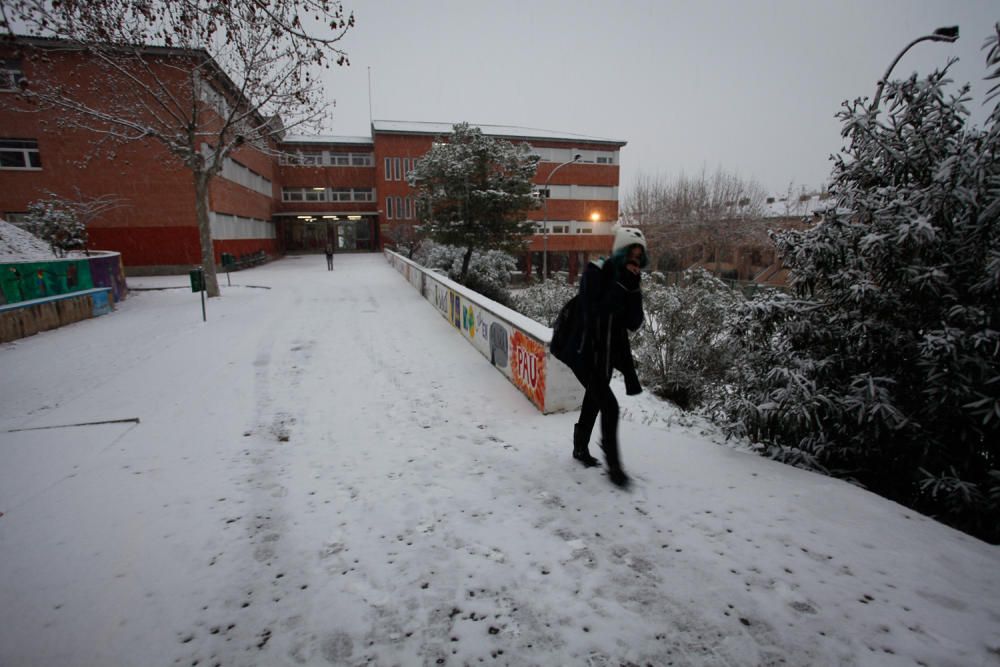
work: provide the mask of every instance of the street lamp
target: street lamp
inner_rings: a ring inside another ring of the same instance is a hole
[[[549,183],[553,175],[560,169],[565,166],[578,162],[582,158],[581,154],[575,154],[572,160],[557,165],[549,174],[544,184],[543,221],[543,269],[542,282],[545,283],[547,276],[548,231],[547,204],[549,197]]]
[[[916,39],[911,42],[897,55],[878,84],[875,96],[869,110],[876,111],[878,106],[884,85],[888,80],[891,72],[897,63],[908,50],[916,44],[922,41],[950,42],[955,42],[959,37],[959,26],[937,28],[932,34],[923,36]]]

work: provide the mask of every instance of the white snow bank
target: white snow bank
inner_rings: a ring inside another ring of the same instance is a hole
[[[4,220],[0,219],[0,261],[12,262],[23,261],[43,261],[55,258],[48,244],[33,234]]]

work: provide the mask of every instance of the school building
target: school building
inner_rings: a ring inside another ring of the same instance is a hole
[[[29,204],[53,193],[70,199],[113,196],[122,203],[88,226],[90,248],[121,252],[126,271],[132,275],[183,271],[201,262],[192,172],[154,139],[137,139],[110,147],[101,144],[99,134],[61,122],[60,111],[35,107],[20,95],[23,86],[39,85],[39,79],[66,85],[100,81],[101,69],[87,53],[54,40],[21,37],[18,48],[0,46],[0,217],[16,224],[23,222]],[[370,136],[355,137],[278,134],[279,139],[265,151],[244,145],[233,151],[209,188],[209,211],[216,262],[224,252],[238,256],[262,252],[272,257],[287,253],[318,252],[331,241],[339,252],[376,252],[394,243],[409,226],[418,224],[414,192],[406,175],[437,138],[450,135],[452,124],[374,120]],[[619,154],[626,141],[509,126],[475,125],[488,135],[529,144],[541,158],[534,183],[544,205],[526,215],[539,226],[520,262],[525,270],[539,271],[546,250],[549,271],[566,271],[573,277],[589,256],[610,251],[613,225],[618,219]],[[167,86],[175,76],[178,98],[191,94],[189,78],[178,75],[193,54],[187,50],[148,46],[150,67]],[[103,94],[99,85],[76,85],[90,106],[100,108]],[[43,51],[45,58],[23,56]],[[222,72],[215,80],[229,80]]]

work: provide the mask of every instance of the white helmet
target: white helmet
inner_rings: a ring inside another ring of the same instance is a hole
[[[616,224],[615,229],[612,254],[622,251],[629,246],[637,244],[643,248],[644,256],[647,252],[647,246],[645,238],[642,231],[634,227],[624,227]]]

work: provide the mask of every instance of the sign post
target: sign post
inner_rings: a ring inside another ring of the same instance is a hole
[[[231,287],[230,270],[231,266],[235,263],[235,259],[233,255],[228,253],[222,253],[221,256],[223,267],[227,274],[227,285]]]
[[[190,272],[189,274],[192,292],[200,292],[203,317],[203,321],[207,321],[205,301],[205,279],[203,267],[200,266]]]

